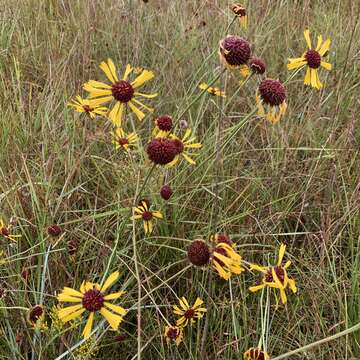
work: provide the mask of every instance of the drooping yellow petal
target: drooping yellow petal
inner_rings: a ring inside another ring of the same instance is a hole
[[[228,280],[229,279],[231,274],[230,272],[226,272],[222,266],[215,260],[213,260],[213,263],[216,269],[220,276],[221,277],[226,280]]]
[[[179,299],[179,303],[181,307],[185,310],[187,310],[191,307],[190,306],[188,302],[185,297],[181,297],[183,298]]]
[[[145,221],[143,223],[145,235],[149,232],[148,227],[148,223],[149,222]]]
[[[116,72],[116,68],[113,62],[109,57],[108,60],[108,66],[114,79],[116,80],[114,81],[118,81],[118,77]]]
[[[110,302],[104,302],[104,305],[111,310],[116,313],[122,316],[126,315],[127,312],[123,307],[109,303]]]
[[[108,288],[112,286],[114,282],[116,282],[119,277],[119,271],[116,271],[109,275],[109,276],[100,290],[101,292],[105,292]]]
[[[185,133],[183,137],[182,142],[184,142],[188,139],[191,134],[192,130],[189,128],[188,128]]]
[[[92,329],[94,317],[94,312],[90,312],[88,319],[84,328],[83,333],[82,333],[85,339],[89,337]]]
[[[280,294],[281,300],[283,304],[286,304],[287,300],[287,298],[285,290],[281,288],[280,290]]]
[[[163,219],[163,215],[158,211],[153,211],[152,214],[154,217],[161,219]]]
[[[304,81],[304,84],[307,85],[311,85],[311,74],[310,67],[307,67],[306,74]]]
[[[153,230],[153,223],[150,219],[150,221],[148,221],[148,233],[151,234]]]
[[[310,37],[310,33],[308,29],[304,31],[304,36],[309,49],[312,49],[312,46]]]
[[[183,152],[182,155],[185,159],[185,160],[191,164],[191,165],[195,165],[197,163],[192,159],[187,155],[187,154]]]
[[[265,284],[260,284],[262,285],[258,285],[250,287],[249,286],[249,291],[254,292],[256,292],[264,288],[265,286]]]
[[[144,104],[135,98],[133,98],[132,101],[141,107],[145,109],[150,112],[153,112],[154,110],[154,108],[149,107]]]
[[[288,260],[283,267],[285,270],[289,267],[291,266],[291,262],[292,261]]]
[[[105,83],[98,81],[93,80],[89,80],[86,84],[91,87],[99,88],[100,89],[109,89],[107,90],[111,89],[111,86]]]
[[[106,319],[112,328],[113,330],[117,330],[119,326],[122,321],[122,317],[118,315],[112,313],[104,307],[102,307],[100,311],[101,315]]]
[[[288,279],[288,283],[290,288],[293,292],[294,293],[298,292],[297,291],[297,288],[294,280],[292,279]]]
[[[324,56],[327,51],[328,51],[330,47],[331,41],[330,39],[327,39],[323,44],[320,49],[319,52],[321,56]]]

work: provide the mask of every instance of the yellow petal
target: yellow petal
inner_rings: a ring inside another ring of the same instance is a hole
[[[129,75],[132,71],[133,70],[130,64],[127,64],[123,77],[124,78],[122,79],[126,81]]]
[[[111,86],[105,83],[93,80],[89,80],[86,84],[92,87],[103,89],[111,89]]]
[[[65,323],[69,321],[73,320],[78,317],[87,309],[84,308],[82,308],[78,310],[74,312],[73,312],[70,314],[59,319],[64,323]]]
[[[274,268],[272,268],[272,276],[275,283],[279,289],[282,289],[283,288],[283,284],[280,281],[276,273]]]
[[[197,163],[189,157],[186,153],[182,153],[182,155],[185,159],[185,160],[191,164],[191,165],[195,165]]]
[[[104,292],[110,287],[111,287],[114,282],[116,282],[119,277],[119,271],[116,271],[109,275],[109,276],[102,287],[101,288],[100,292]]]
[[[308,29],[304,31],[304,36],[309,49],[313,48],[312,47],[311,43],[310,34],[309,30]]]
[[[256,264],[250,264],[250,270],[253,270],[258,271],[263,273],[267,273],[268,269],[267,267],[263,267]]]
[[[317,39],[317,42],[316,51],[319,51],[323,40],[322,35],[319,35]]]
[[[117,73],[116,72],[116,68],[113,62],[109,57],[108,60],[108,66],[114,79],[116,80],[114,81],[118,81]]]
[[[140,96],[146,98],[154,98],[159,95],[158,94],[158,93],[151,94],[147,94],[139,92],[135,92],[134,95],[136,96]]]
[[[226,280],[228,280],[229,279],[231,274],[230,272],[226,272],[224,269],[217,261],[213,260],[213,263],[216,269],[220,276],[221,277],[225,279]]]
[[[163,215],[158,211],[153,211],[152,214],[154,217],[161,219],[163,219]]]
[[[58,301],[61,302],[82,302],[82,299],[78,297],[75,297],[71,296],[61,293],[57,296]]]
[[[83,333],[84,338],[88,338],[90,335],[92,328],[94,317],[94,312],[90,312],[89,316],[84,329],[82,335]]]
[[[321,61],[321,66],[328,70],[331,70],[332,69],[332,65],[330,63],[323,61]]]
[[[115,83],[116,81],[112,74],[112,73],[107,63],[103,61],[103,63],[102,61],[99,67],[103,70],[103,71],[107,77],[111,82],[111,83]]]
[[[287,69],[290,70],[296,69],[301,67],[307,64],[308,63],[304,60],[297,62],[291,62],[288,64],[287,65]]]
[[[82,304],[77,304],[79,305],[75,305],[63,308],[58,311],[58,316],[60,319],[65,317],[76,311],[77,311],[82,308],[83,308]]]
[[[294,293],[298,292],[297,291],[297,288],[294,280],[292,279],[288,279],[288,283],[290,288],[293,292]]]
[[[145,235],[147,234],[149,230],[148,229],[148,223],[149,222],[145,221],[143,223]]]
[[[135,98],[133,98],[132,101],[141,107],[145,109],[150,112],[152,112],[155,110],[152,108],[147,106]]]
[[[323,44],[320,49],[319,52],[321,56],[324,56],[327,51],[329,50],[331,41],[329,40],[331,39],[327,39]]]
[[[188,139],[191,134],[192,131],[189,127],[186,131],[182,140],[183,143],[184,141],[185,143],[186,139]]]
[[[127,312],[123,307],[106,302],[104,302],[104,305],[111,310],[116,313],[123,316],[126,315]]]
[[[279,251],[278,260],[277,264],[279,267],[282,263],[283,258],[285,253],[286,247],[286,245],[285,244],[281,244]]]
[[[145,114],[140,110],[130,101],[129,103],[128,101],[128,104],[132,111],[133,111],[140,121],[144,120]]]
[[[280,294],[281,300],[283,304],[286,304],[287,300],[287,297],[284,289],[280,289]]]
[[[263,284],[259,285],[257,285],[255,286],[249,287],[249,291],[254,292],[256,292],[264,288],[266,286]]]
[[[304,81],[304,84],[307,85],[311,85],[311,74],[310,67],[307,67],[306,74]]]
[[[79,297],[83,297],[83,294],[82,293],[78,291],[68,287],[64,287],[63,291],[61,292],[64,294],[71,296]]]
[[[148,221],[148,233],[151,234],[153,230],[153,223],[150,219],[150,221]]]
[[[195,309],[199,306],[203,304],[203,300],[202,300],[198,297],[195,302],[193,306],[194,310]],[[205,310],[206,312],[206,309]]]
[[[112,328],[113,330],[117,330],[122,320],[122,317],[118,315],[112,313],[108,310],[106,308],[102,307],[100,311],[101,315],[106,319]]]
[[[105,296],[104,295],[104,300],[112,300],[117,299],[124,295],[127,292],[125,291],[120,291],[120,292],[109,294]]]
[[[150,80],[155,76],[153,72],[148,70],[143,70],[143,72],[130,84],[135,88],[137,88],[141,86],[146,82]]]

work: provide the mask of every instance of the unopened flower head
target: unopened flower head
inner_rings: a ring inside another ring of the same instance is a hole
[[[252,57],[249,62],[249,67],[252,72],[256,74],[264,74],[266,70],[266,66],[265,62],[261,59],[256,57]]]
[[[267,352],[260,350],[262,349],[254,348],[249,348],[244,354],[244,360],[270,360],[269,356],[267,353]]]
[[[174,145],[175,149],[175,156],[173,160],[167,165],[168,167],[175,166],[179,160],[181,155],[189,164],[193,165],[197,164],[192,158],[195,154],[190,151],[193,149],[198,149],[202,147],[201,143],[197,143],[195,137],[191,137],[192,130],[189,128],[187,128],[184,135],[182,139],[181,139],[174,134],[171,134],[170,137]]]
[[[164,336],[168,345],[171,341],[174,341],[178,347],[183,340],[184,335],[183,331],[183,327],[177,326],[167,326],[165,327]]]
[[[98,104],[105,104],[112,101],[115,103],[108,116],[115,126],[121,127],[122,118],[125,106],[129,107],[140,121],[144,119],[145,114],[139,107],[148,111],[152,112],[154,109],[147,106],[137,99],[140,98],[153,98],[157,96],[157,93],[151,94],[147,94],[136,91],[148,81],[154,77],[154,72],[147,70],[143,70],[131,83],[128,79],[134,69],[129,64],[127,65],[122,79],[119,79],[117,73],[116,68],[112,60],[108,58],[107,62],[102,62],[100,66],[111,84],[110,85],[102,82],[91,80],[85,83],[83,87],[85,91],[89,92],[89,99],[96,99]]]
[[[155,127],[153,131],[153,136],[158,137],[167,137],[170,133],[173,127],[173,124],[172,119],[170,115],[165,115],[158,117],[155,121]]]
[[[57,297],[58,301],[62,303],[73,303],[77,304],[62,308],[58,311],[58,315],[61,321],[65,323],[80,317],[85,313],[88,314],[88,319],[82,333],[85,338],[89,337],[93,326],[94,318],[96,313],[100,313],[107,321],[113,330],[117,330],[127,311],[121,306],[110,303],[109,300],[117,300],[126,292],[122,291],[110,294],[106,294],[107,290],[116,282],[119,277],[119,272],[117,271],[111,274],[104,282],[102,285],[96,283],[92,283],[84,280],[79,291],[68,287],[65,287]]]
[[[207,310],[200,306],[204,303],[199,297],[191,307],[185,297],[182,297],[179,301],[179,306],[175,305],[173,307],[173,314],[180,316],[176,323],[177,326],[185,327],[189,324],[192,325],[198,320],[202,318]]]
[[[68,102],[68,106],[72,107],[76,112],[80,113],[84,113],[88,115],[92,119],[93,119],[97,116],[105,116],[107,112],[108,109],[105,107],[99,105],[102,104],[102,100],[96,99],[84,99],[80,96],[76,96],[69,104]]]
[[[206,242],[200,239],[199,239],[192,241],[192,243],[188,246],[187,251],[187,255],[189,260],[193,265],[198,266],[204,266],[208,264],[209,264],[210,258],[210,249]]]
[[[247,12],[245,7],[239,4],[232,4],[231,7],[231,9],[236,16],[239,17],[240,23],[240,24],[243,28],[247,28]]]
[[[53,224],[48,226],[47,231],[50,236],[57,237],[62,234],[62,230],[60,226],[56,224]]]
[[[246,65],[251,55],[251,51],[249,43],[241,37],[233,35],[227,35],[224,39],[220,41],[219,48],[219,53],[221,62],[229,69],[239,69],[242,65]]]
[[[117,126],[113,132],[111,132],[112,140],[112,142],[115,146],[116,149],[122,149],[128,152],[131,150],[129,149],[136,147],[138,139],[136,132],[126,133],[123,128],[118,127]]]
[[[267,266],[265,267],[254,264],[251,265],[250,269],[253,270],[258,271],[262,273],[262,280],[260,284],[253,286],[249,288],[250,291],[255,292],[267,287],[280,290],[280,297],[283,304],[287,303],[286,289],[290,288],[293,293],[297,292],[295,281],[288,276],[287,270],[291,264],[291,261],[287,261],[284,265],[282,263],[286,248],[287,245],[281,244],[279,251],[278,260],[277,264],[274,266]]]
[[[155,138],[151,140],[146,149],[149,159],[156,164],[160,165],[164,165],[169,164],[176,158],[177,154],[177,149],[175,143],[171,139],[159,137],[160,138]]]
[[[323,87],[318,75],[319,68],[322,67],[328,70],[332,70],[332,65],[322,59],[327,55],[329,50],[331,41],[328,38],[324,43],[322,36],[318,36],[316,49],[313,49],[309,30],[305,30],[304,35],[306,42],[308,46],[308,50],[299,58],[290,58],[287,66],[289,70],[291,70],[306,66],[306,73],[304,81],[305,85],[311,86],[319,90]]]
[[[202,83],[199,85],[199,89],[204,90],[205,90],[210,94],[214,96],[226,97],[225,92],[220,89],[216,87],[212,87],[206,84],[207,83]]]
[[[163,199],[167,201],[168,200],[169,200],[173,193],[171,187],[168,185],[163,185],[160,190],[160,195]]]
[[[284,114],[286,110],[287,106],[285,99],[286,99],[286,92],[285,88],[282,83],[278,80],[268,79],[264,79],[260,84],[256,95],[256,99],[258,110],[258,116],[265,118],[272,123],[277,123]]]
[[[150,210],[150,208],[146,201],[141,201],[139,205],[138,206],[133,208],[133,214],[134,214],[131,218],[131,220],[142,220],[144,228],[145,234],[151,234],[153,230],[153,223],[155,219],[163,219],[163,215],[160,213],[162,212]]]

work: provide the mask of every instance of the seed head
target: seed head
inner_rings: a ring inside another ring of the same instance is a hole
[[[157,164],[164,165],[170,163],[175,157],[177,153],[176,152],[174,141],[166,138],[154,138],[149,144],[147,148],[147,153],[150,160]]]
[[[253,73],[260,74],[261,74],[265,73],[266,69],[266,65],[264,61],[263,60],[259,58],[254,57],[252,58],[251,58],[249,62],[249,66]]]
[[[210,250],[207,244],[202,240],[194,240],[189,246],[187,249],[187,253],[189,261],[196,266],[203,266],[208,264],[210,260]]]
[[[62,232],[62,231],[61,227],[55,224],[51,224],[53,225],[50,225],[47,229],[48,234],[51,236],[55,237],[59,236]]]
[[[160,130],[167,131],[171,131],[173,125],[172,123],[172,119],[169,115],[165,115],[156,119],[156,124]]]
[[[238,66],[246,64],[250,58],[251,52],[250,46],[248,42],[244,39],[238,36],[228,35],[220,43],[220,53],[224,58],[229,65],[234,66]]]
[[[40,305],[36,305],[30,309],[29,315],[29,319],[31,323],[35,324],[40,318],[44,313],[44,310],[42,306]]]
[[[266,79],[261,82],[259,86],[259,90],[260,96],[263,102],[271,106],[278,106],[282,104],[285,100],[286,96],[286,92],[284,87],[280,81],[271,79]]]
[[[129,102],[132,98],[134,94],[134,89],[131,84],[126,81],[122,80],[120,80],[112,85],[112,89],[111,87],[113,97],[118,101],[124,103],[125,103]]]
[[[307,62],[309,67],[315,69],[319,68],[321,64],[321,55],[315,50],[311,49],[307,51],[305,55],[305,58]]]

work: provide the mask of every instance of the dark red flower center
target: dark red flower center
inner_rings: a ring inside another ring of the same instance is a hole
[[[169,200],[172,195],[172,190],[170,186],[168,185],[163,185],[160,190],[160,194],[163,199],[165,200]]]
[[[174,139],[173,142],[175,146],[176,152],[176,154],[178,154],[182,153],[184,149],[184,145],[182,141],[179,139]]]
[[[104,301],[104,297],[102,293],[98,290],[94,288],[85,292],[82,300],[82,304],[85,309],[92,312],[95,312],[99,310],[103,307]]]
[[[271,79],[266,79],[261,82],[259,86],[259,91],[261,98],[265,104],[267,104],[271,106],[278,106],[282,104],[285,100],[286,96],[286,92],[284,87],[280,81]]]
[[[241,17],[246,16],[246,10],[245,8],[238,5],[234,5],[232,9],[235,14]]]
[[[284,284],[285,274],[285,270],[280,266],[275,266],[274,269],[277,277],[280,281],[283,285]],[[273,276],[272,273],[272,268],[270,268],[265,276],[265,281],[268,282],[274,282]]]
[[[61,227],[55,224],[51,225],[47,228],[47,230],[48,234],[55,237],[60,235],[62,232],[62,231]]]
[[[122,80],[120,80],[112,85],[112,89],[111,87],[113,97],[118,101],[124,103],[125,103],[129,102],[132,98],[134,94],[134,89],[131,84],[126,81]]]
[[[35,324],[39,319],[42,315],[44,311],[43,312],[43,307],[40,305],[36,305],[30,310],[29,317],[30,322]]]
[[[318,51],[311,49],[307,51],[305,55],[305,58],[307,62],[309,67],[315,69],[319,68],[321,63],[321,56]]]
[[[174,159],[177,154],[175,145],[173,140],[165,138],[154,138],[149,144],[146,150],[150,160],[157,164],[164,165],[170,163]]]
[[[210,257],[210,250],[208,246],[204,241],[200,240],[194,240],[189,246],[187,250],[187,253],[189,261],[193,264],[197,266],[203,266],[209,263]]]
[[[174,327],[172,327],[168,329],[167,333],[167,337],[173,340],[176,340],[177,337],[179,332],[178,328]]]
[[[160,117],[156,120],[156,123],[160,130],[166,131],[170,131],[172,128],[172,120],[170,116],[169,115],[165,115]]]
[[[218,244],[221,243],[225,243],[229,245],[230,246],[234,245],[233,244],[232,240],[225,234],[218,234],[216,240],[216,241]]]
[[[5,237],[9,237],[10,235],[10,234],[9,230],[5,227],[1,227],[0,230],[0,235],[4,236]]]
[[[187,319],[189,319],[193,318],[195,314],[195,310],[191,308],[189,309],[184,313],[184,317]]]
[[[259,74],[263,74],[266,70],[266,64],[261,59],[253,57],[249,62],[249,66],[251,70],[255,73]]]
[[[123,146],[129,144],[129,140],[126,138],[118,138],[117,141],[120,146]]]
[[[142,213],[142,217],[144,221],[150,221],[153,217],[152,213],[150,211],[146,211]]]
[[[235,66],[246,64],[250,58],[251,52],[250,46],[248,42],[244,39],[240,37],[236,36],[228,35],[222,42],[221,46],[220,51],[222,55],[226,60],[228,64]]]
[[[83,108],[86,113],[89,113],[93,111],[93,110],[95,110],[88,105],[83,105]]]

